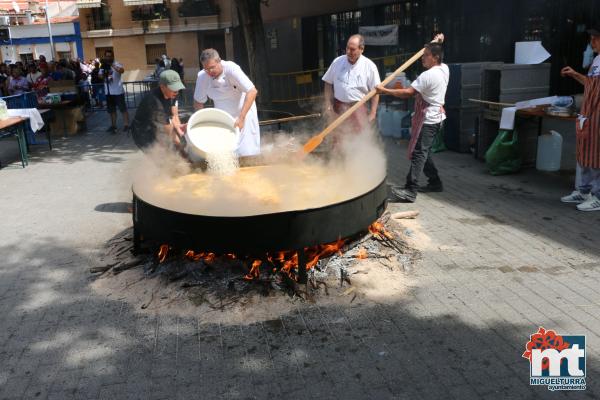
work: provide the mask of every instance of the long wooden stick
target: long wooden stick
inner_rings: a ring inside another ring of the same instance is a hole
[[[313,113],[315,114],[302,115],[298,116],[286,117],[278,119],[264,120],[259,122],[259,126],[274,124],[278,123],[291,122],[302,120],[305,119],[322,117],[320,113]]]
[[[361,100],[357,102],[338,117],[328,126],[321,132],[317,135],[311,138],[303,147],[304,154],[308,154],[321,144],[326,136],[338,127],[351,115],[359,108],[363,105],[377,93],[376,88],[375,88],[366,95]],[[381,83],[384,87],[388,84],[402,72],[408,68],[422,56],[426,48],[423,48],[403,64],[397,69]],[[439,42],[439,35],[431,42]],[[441,39],[443,42],[443,35]]]

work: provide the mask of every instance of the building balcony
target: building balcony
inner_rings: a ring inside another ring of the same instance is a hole
[[[219,8],[214,0],[183,0],[180,5],[178,9],[178,13],[179,17],[197,17],[219,15]]]
[[[87,25],[89,31],[100,30],[112,29],[112,24],[110,19],[102,19],[94,18],[93,16],[89,15],[88,15],[86,19]]]
[[[170,9],[162,4],[158,4],[154,5],[150,5],[142,6],[134,8],[131,12],[131,17],[132,21],[140,21],[163,20],[170,19]]]

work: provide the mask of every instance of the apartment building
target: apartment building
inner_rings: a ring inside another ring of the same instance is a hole
[[[170,57],[183,58],[186,80],[193,81],[199,68],[199,54],[203,48],[210,47],[218,49],[225,58],[233,55],[232,9],[231,0],[220,1],[216,0],[78,0],[83,50],[86,58],[101,57],[107,49],[113,50],[116,59],[125,66],[125,81],[140,80],[153,72],[155,67],[155,60],[164,54]]]
[[[47,24],[46,1],[0,1],[0,55],[2,62],[13,63],[17,61],[28,62],[43,55],[49,60],[53,59],[53,53],[56,59],[70,59],[84,56],[79,26],[77,8],[74,1],[68,1],[48,0],[48,14],[50,18],[54,53],[50,46],[51,41]]]

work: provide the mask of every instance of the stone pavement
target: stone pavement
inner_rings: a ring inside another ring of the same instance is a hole
[[[265,398],[380,399],[453,399],[598,398],[600,394],[599,338],[600,334],[600,213],[581,213],[557,200],[570,190],[570,177],[527,170],[517,175],[498,177],[487,176],[483,165],[468,155],[447,152],[436,155],[447,191],[421,196],[414,205],[391,204],[391,211],[418,209],[422,213],[416,220],[403,222],[406,232],[422,250],[424,259],[408,272],[398,274],[406,289],[382,298],[332,304],[293,304],[293,311],[269,319],[244,323],[211,322],[205,315],[183,316],[156,311],[144,311],[116,296],[101,295],[92,289],[88,268],[95,263],[103,243],[131,225],[131,216],[127,211],[131,170],[141,156],[126,135],[105,134],[106,114],[96,114],[87,125],[97,127],[86,134],[58,141],[52,153],[41,146],[32,150],[30,166],[22,170],[17,161],[0,170],[0,238],[0,399],[261,399]],[[544,387],[530,387],[528,361],[520,357],[527,341],[540,325],[566,335],[587,334],[587,391],[579,393],[550,392]],[[406,171],[405,146],[387,140],[390,181],[400,183]],[[3,165],[10,153],[3,152]]]

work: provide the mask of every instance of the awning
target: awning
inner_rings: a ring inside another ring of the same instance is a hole
[[[101,7],[101,0],[77,0],[76,3],[77,8],[97,8]]]
[[[124,5],[127,6],[137,6],[146,5],[163,4],[163,0],[124,0]]]

